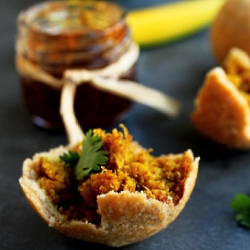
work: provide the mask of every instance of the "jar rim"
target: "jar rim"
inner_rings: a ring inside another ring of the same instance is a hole
[[[116,3],[108,1],[95,1],[91,0],[87,1],[64,1],[56,0],[54,1],[47,1],[38,3],[21,12],[19,15],[19,22],[29,27],[33,32],[53,36],[61,35],[90,36],[94,37],[108,34],[119,25],[124,22],[128,11],[122,6]]]

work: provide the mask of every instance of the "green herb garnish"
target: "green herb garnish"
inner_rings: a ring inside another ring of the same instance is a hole
[[[60,156],[60,159],[66,163],[67,167],[71,168],[75,168],[75,167],[79,160],[80,156],[78,152],[68,151],[68,153],[64,153],[64,154]]]
[[[237,194],[234,198],[230,204],[230,205],[234,210],[237,213],[235,217],[236,220],[240,226],[250,229],[250,197],[244,194]]]
[[[86,138],[83,140],[82,145],[82,151],[80,155],[79,154],[75,152],[69,151],[68,154],[64,153],[60,158],[62,160],[66,163],[68,167],[74,168],[75,174],[78,180],[82,180],[88,177],[92,174],[99,172],[101,169],[101,165],[105,165],[108,159],[106,155],[106,151],[104,150],[100,150],[102,147],[103,143],[100,136],[93,135],[92,130],[89,130],[86,134]]]

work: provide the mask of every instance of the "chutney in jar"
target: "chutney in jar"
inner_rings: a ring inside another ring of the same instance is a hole
[[[90,71],[98,69],[104,69],[119,60],[126,54],[132,44],[132,40],[129,28],[126,19],[126,11],[120,6],[112,2],[98,1],[50,1],[37,4],[20,13],[18,17],[18,30],[16,46],[17,58],[20,62],[18,68],[25,106],[30,115],[33,122],[39,126],[47,129],[64,130],[63,122],[59,112],[62,86],[60,84],[56,87],[46,78],[51,77],[60,83],[65,71],[69,69],[86,69]],[[104,127],[122,118],[128,111],[132,104],[130,100],[106,91],[103,91],[92,86],[90,82],[85,82],[77,87],[74,103],[75,114],[81,126],[85,130],[94,127]],[[124,72],[116,76],[119,79],[135,80],[136,76],[136,61],[131,61],[129,67],[125,67]]]

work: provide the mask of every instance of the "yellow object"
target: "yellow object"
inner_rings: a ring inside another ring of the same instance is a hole
[[[153,47],[162,44],[172,42],[185,37],[201,30],[207,26],[212,22],[222,5],[224,4],[225,0],[190,0],[186,1],[183,1],[161,5],[153,7],[129,11],[128,16],[128,20],[134,41],[138,43],[142,47]]]

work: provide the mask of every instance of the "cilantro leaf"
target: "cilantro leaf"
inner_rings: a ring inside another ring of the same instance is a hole
[[[79,152],[68,151],[68,153],[64,153],[64,154],[60,156],[60,159],[66,163],[67,167],[71,168],[75,168],[76,165],[79,160],[80,156],[78,153]]]
[[[60,156],[60,159],[66,163],[67,167],[72,168],[74,169],[77,179],[80,180],[84,179],[88,177],[92,174],[100,171],[101,169],[101,165],[105,165],[108,159],[106,155],[106,151],[104,150],[100,150],[102,147],[103,143],[100,136],[93,135],[92,130],[90,130],[86,133],[86,137],[84,141],[83,139],[82,146],[82,151],[80,155],[78,152],[69,151]]]
[[[101,169],[100,165],[105,165],[108,159],[106,155],[106,151],[104,150],[100,150],[103,144],[103,143],[100,136],[93,135],[92,130],[90,130],[86,133],[86,137],[84,141],[83,139],[82,146],[82,150],[79,161],[78,162],[75,168],[75,173],[78,180],[80,180],[84,179],[88,177],[92,174],[100,171]]]
[[[250,229],[250,197],[244,194],[237,194],[231,202],[230,205],[236,213],[237,213],[235,218],[237,222],[238,222],[240,226]]]

